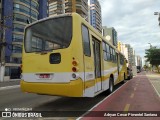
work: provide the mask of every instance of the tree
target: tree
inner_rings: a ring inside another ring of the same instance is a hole
[[[151,47],[150,49],[147,49],[145,53],[147,55],[145,57],[147,58],[147,62],[151,62],[149,63],[153,66],[156,66],[158,70],[159,73],[159,71],[158,67],[160,64],[160,49],[159,49],[155,47]]]

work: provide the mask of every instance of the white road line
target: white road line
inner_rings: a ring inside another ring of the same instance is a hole
[[[149,81],[153,87],[159,97],[160,97],[160,95],[158,91],[153,84],[150,79],[151,78],[147,78],[149,79]]]
[[[5,90],[12,89],[20,87],[20,85],[16,85],[12,86],[0,87],[0,90]]]
[[[83,115],[76,119],[76,120],[80,120],[82,118],[96,107],[101,104],[101,103],[107,99],[113,94],[116,92],[130,81],[127,81],[127,83],[123,85],[112,93],[108,96],[103,99],[103,100],[98,103],[85,113]]]

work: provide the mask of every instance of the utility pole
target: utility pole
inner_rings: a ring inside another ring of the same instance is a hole
[[[151,43],[147,43],[150,45],[150,50],[152,47]]]
[[[11,28],[11,27],[5,25],[6,23],[6,19],[8,19],[12,18],[12,14],[11,16],[3,16],[3,19],[1,21],[0,26],[3,32],[3,36],[1,40],[0,41],[0,82],[3,82],[4,81],[5,67],[5,49],[7,45],[5,38],[5,35],[6,29]]]
[[[160,27],[160,12],[154,12],[154,15],[158,15],[159,17],[158,16],[159,25]]]

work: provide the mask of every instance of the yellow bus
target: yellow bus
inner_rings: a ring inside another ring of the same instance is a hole
[[[112,92],[116,84],[121,82],[127,78],[127,72],[126,61],[123,55],[89,24],[86,20],[76,13],[67,14],[46,18],[33,23],[29,25],[25,28],[25,34],[23,47],[22,64],[22,73],[21,88],[23,92],[51,95],[61,96],[76,97],[93,97],[104,91],[108,90]]]

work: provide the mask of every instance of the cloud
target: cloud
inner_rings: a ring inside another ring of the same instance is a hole
[[[149,49],[149,44],[147,43],[151,43],[153,46],[157,46],[160,47],[160,28],[158,25],[158,16],[154,16],[154,12],[159,11],[160,0],[127,0],[129,1],[123,0],[100,0],[102,12],[102,25],[105,26],[109,27],[113,27],[117,30],[118,34],[118,39],[123,42],[127,44],[130,44],[135,50],[137,55],[145,56],[145,49]]]

